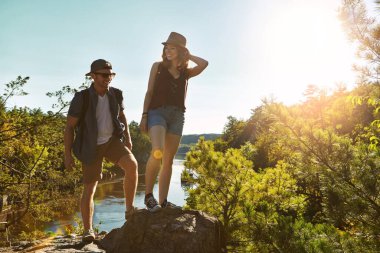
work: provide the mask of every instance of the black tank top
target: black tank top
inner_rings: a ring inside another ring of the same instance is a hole
[[[187,71],[181,71],[180,76],[176,79],[172,76],[166,67],[160,62],[156,76],[153,93],[149,107],[149,109],[154,109],[163,106],[176,106],[180,108],[185,112],[185,100],[187,91],[188,77]]]

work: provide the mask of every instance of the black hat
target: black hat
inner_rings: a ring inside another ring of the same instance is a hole
[[[112,67],[111,63],[103,59],[97,59],[99,60],[95,60],[91,65],[91,70],[90,72],[86,74],[86,76],[90,76],[90,74],[102,69],[112,69]]]

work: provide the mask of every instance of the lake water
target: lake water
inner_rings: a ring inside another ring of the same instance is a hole
[[[123,180],[121,179],[115,181],[103,183],[98,185],[94,198],[95,204],[95,210],[93,224],[94,222],[94,227],[98,227],[100,231],[110,231],[114,228],[121,227],[125,221],[124,215],[125,211],[125,206],[123,188]],[[175,159],[173,163],[173,169],[169,192],[168,196],[168,200],[180,206],[184,206],[186,197],[185,192],[181,185],[181,173],[184,168],[183,164],[184,160],[180,159]],[[75,214],[71,216],[62,218],[48,225],[46,231],[58,232],[63,231],[64,226],[70,224],[75,224],[74,219],[75,216],[80,217],[79,207],[79,203]],[[135,200],[135,206],[142,208],[145,208],[144,202],[145,190],[144,176],[140,176]],[[154,187],[154,196],[158,199],[158,184],[156,183]]]

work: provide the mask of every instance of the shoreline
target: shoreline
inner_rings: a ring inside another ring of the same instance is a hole
[[[97,216],[98,221],[94,220],[94,224],[99,224],[99,231],[105,230],[107,231],[112,230],[103,222],[106,220],[115,223],[119,223],[124,211],[122,210],[124,207],[121,203],[122,194],[123,194],[122,188],[123,176],[117,176],[119,177],[107,178],[100,181],[98,186],[97,193],[101,199],[98,199],[97,204],[102,203],[104,196],[111,196],[111,198],[101,204],[101,208],[97,210],[98,218]],[[73,211],[69,214],[52,218],[52,222],[47,222],[39,226],[39,231],[43,232],[45,235],[41,237],[36,236],[35,239],[44,240],[50,238],[49,235],[53,236],[64,236],[68,233],[65,229],[65,225],[71,225],[74,227],[78,227],[78,223],[76,221],[76,216],[80,221],[80,215],[78,212],[76,203],[80,200],[80,192],[78,191],[76,195],[71,195]],[[145,174],[138,174],[139,182],[138,192],[136,194],[136,198],[135,202],[136,206],[142,207],[143,203],[141,199],[142,194],[139,190],[143,190],[145,182],[144,178]],[[176,182],[172,182],[173,186],[181,184],[180,175],[183,169],[182,165],[184,160],[182,159],[175,159],[174,166],[181,164],[180,170],[175,170],[179,173],[174,177]],[[187,198],[183,196],[178,191],[180,188],[176,191],[173,187],[176,197],[174,200],[176,203],[180,203]],[[23,241],[15,238],[10,238],[12,245]],[[106,208],[112,204],[112,213]],[[32,236],[29,239],[34,240]],[[67,197],[62,199],[67,200]]]

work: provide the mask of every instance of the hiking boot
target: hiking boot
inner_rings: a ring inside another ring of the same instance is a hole
[[[93,229],[88,229],[90,230],[86,230],[83,234],[82,239],[82,241],[86,243],[90,243],[94,241],[95,239],[95,234]]]
[[[140,209],[136,207],[133,207],[131,208],[126,211],[125,212],[125,219],[127,220],[133,216],[136,212],[136,211],[140,210]]]
[[[158,203],[156,199],[154,198],[153,194],[147,194],[144,201],[146,206],[148,210],[149,211],[154,213],[155,212],[159,211],[161,208],[161,207]]]
[[[166,198],[163,203],[161,205],[162,208],[167,208],[178,209],[182,209],[182,207],[176,205],[168,201],[167,200]]]

